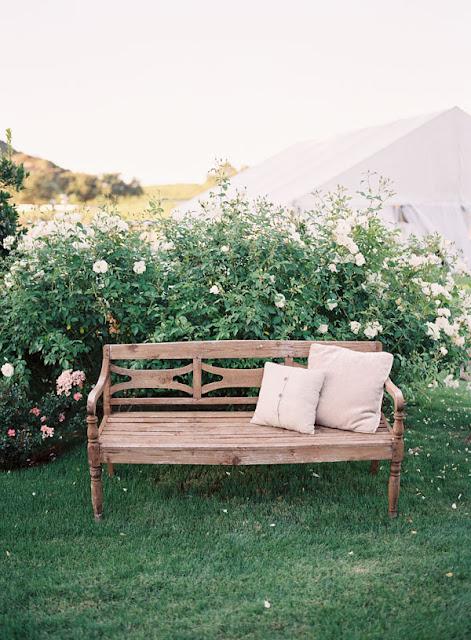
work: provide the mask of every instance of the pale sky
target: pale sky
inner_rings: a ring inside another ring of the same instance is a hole
[[[0,0],[0,131],[12,127],[15,147],[73,170],[97,173],[111,170],[139,178],[146,184],[202,180],[216,158],[227,158],[237,166],[256,163],[298,141],[321,138],[352,129],[457,106],[471,113],[471,2],[467,0],[169,0]]]

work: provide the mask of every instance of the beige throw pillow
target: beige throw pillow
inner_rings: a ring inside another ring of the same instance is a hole
[[[352,431],[367,433],[374,433],[379,426],[384,384],[389,375],[393,362],[393,355],[386,352],[358,352],[341,347],[313,344],[310,349],[308,364],[309,370],[319,370],[325,372],[325,379],[318,405],[316,421],[318,425]]]
[[[304,433],[314,433],[314,427],[316,420],[316,409],[325,374],[321,371],[281,365],[269,362],[265,364],[262,382],[254,416],[251,420],[251,424],[279,427]]]

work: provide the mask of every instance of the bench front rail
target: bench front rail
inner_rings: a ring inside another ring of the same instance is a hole
[[[314,435],[249,424],[254,411],[247,411],[247,407],[257,404],[257,395],[220,395],[224,389],[258,389],[261,384],[263,368],[241,368],[217,365],[206,362],[223,360],[235,365],[237,360],[276,360],[290,366],[306,366],[297,361],[307,358],[312,341],[265,341],[218,341],[127,345],[106,345],[103,350],[102,369],[97,383],[88,396],[87,408],[88,446],[93,511],[96,519],[101,519],[103,511],[102,464],[107,463],[111,474],[115,463],[245,465],[250,464],[276,464],[355,460],[371,460],[373,473],[377,470],[379,460],[391,460],[389,484],[389,515],[394,518],[397,514],[401,464],[403,458],[404,400],[401,392],[389,379],[384,389],[394,401],[394,422],[391,428],[383,414],[376,434],[365,434],[317,426]],[[115,361],[133,361],[133,367],[140,360],[188,362],[182,366],[153,369],[118,367]],[[352,341],[330,343],[359,351],[381,351],[381,342]],[[172,395],[131,396],[130,391],[140,389],[171,390]],[[98,426],[97,403],[101,397],[103,402],[103,419]]]

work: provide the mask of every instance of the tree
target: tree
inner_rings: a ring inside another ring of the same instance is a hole
[[[29,178],[27,189],[25,190],[26,198],[29,196],[29,202],[32,199],[36,203],[47,203],[64,191],[63,180],[60,180],[61,176],[53,173],[32,173]],[[24,200],[28,203],[28,198]],[[33,198],[30,196],[34,193]]]
[[[100,176],[101,182],[100,186],[101,194],[111,199],[127,196],[138,196],[143,194],[143,190],[139,182],[134,178],[128,183],[122,179],[119,173],[110,173]]]
[[[5,189],[12,189],[17,192],[21,191],[24,187],[24,182],[28,175],[22,164],[16,165],[12,159],[13,150],[11,142],[11,129],[6,129],[6,143],[0,144],[0,256],[5,256],[8,250],[3,244],[4,239],[8,236],[14,236],[17,232],[18,213],[16,207],[11,201],[12,196],[11,192]]]
[[[100,186],[97,176],[88,174],[67,172],[64,176],[66,180],[66,187],[64,190],[67,195],[75,197],[78,202],[85,202],[95,199],[100,193]]]

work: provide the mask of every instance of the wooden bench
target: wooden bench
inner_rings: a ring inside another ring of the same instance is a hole
[[[251,464],[285,464],[329,461],[372,460],[371,473],[376,473],[380,460],[390,460],[389,494],[389,515],[396,518],[403,455],[404,401],[402,393],[389,379],[384,388],[392,397],[394,404],[394,421],[392,429],[383,416],[376,434],[362,434],[317,426],[314,435],[308,435],[277,428],[249,425],[253,411],[242,410],[257,403],[257,396],[220,395],[220,389],[259,388],[264,368],[236,368],[215,366],[204,361],[255,359],[280,361],[292,366],[305,366],[295,360],[307,358],[312,341],[221,341],[120,345],[106,345],[103,350],[103,361],[99,380],[89,395],[87,405],[88,447],[93,511],[96,519],[101,519],[103,510],[102,463],[107,463],[111,475],[114,463],[246,465]],[[186,365],[173,368],[136,369],[117,366],[114,361],[167,360],[189,361]],[[333,344],[359,351],[381,351],[381,342],[327,342],[322,344]],[[173,395],[149,397],[128,397],[131,389],[171,389]],[[99,427],[96,412],[98,399],[103,395],[103,418]],[[129,377],[128,381],[114,383],[110,375]],[[182,376],[191,377],[190,383],[181,381]],[[119,392],[126,392],[126,397],[116,397]]]

